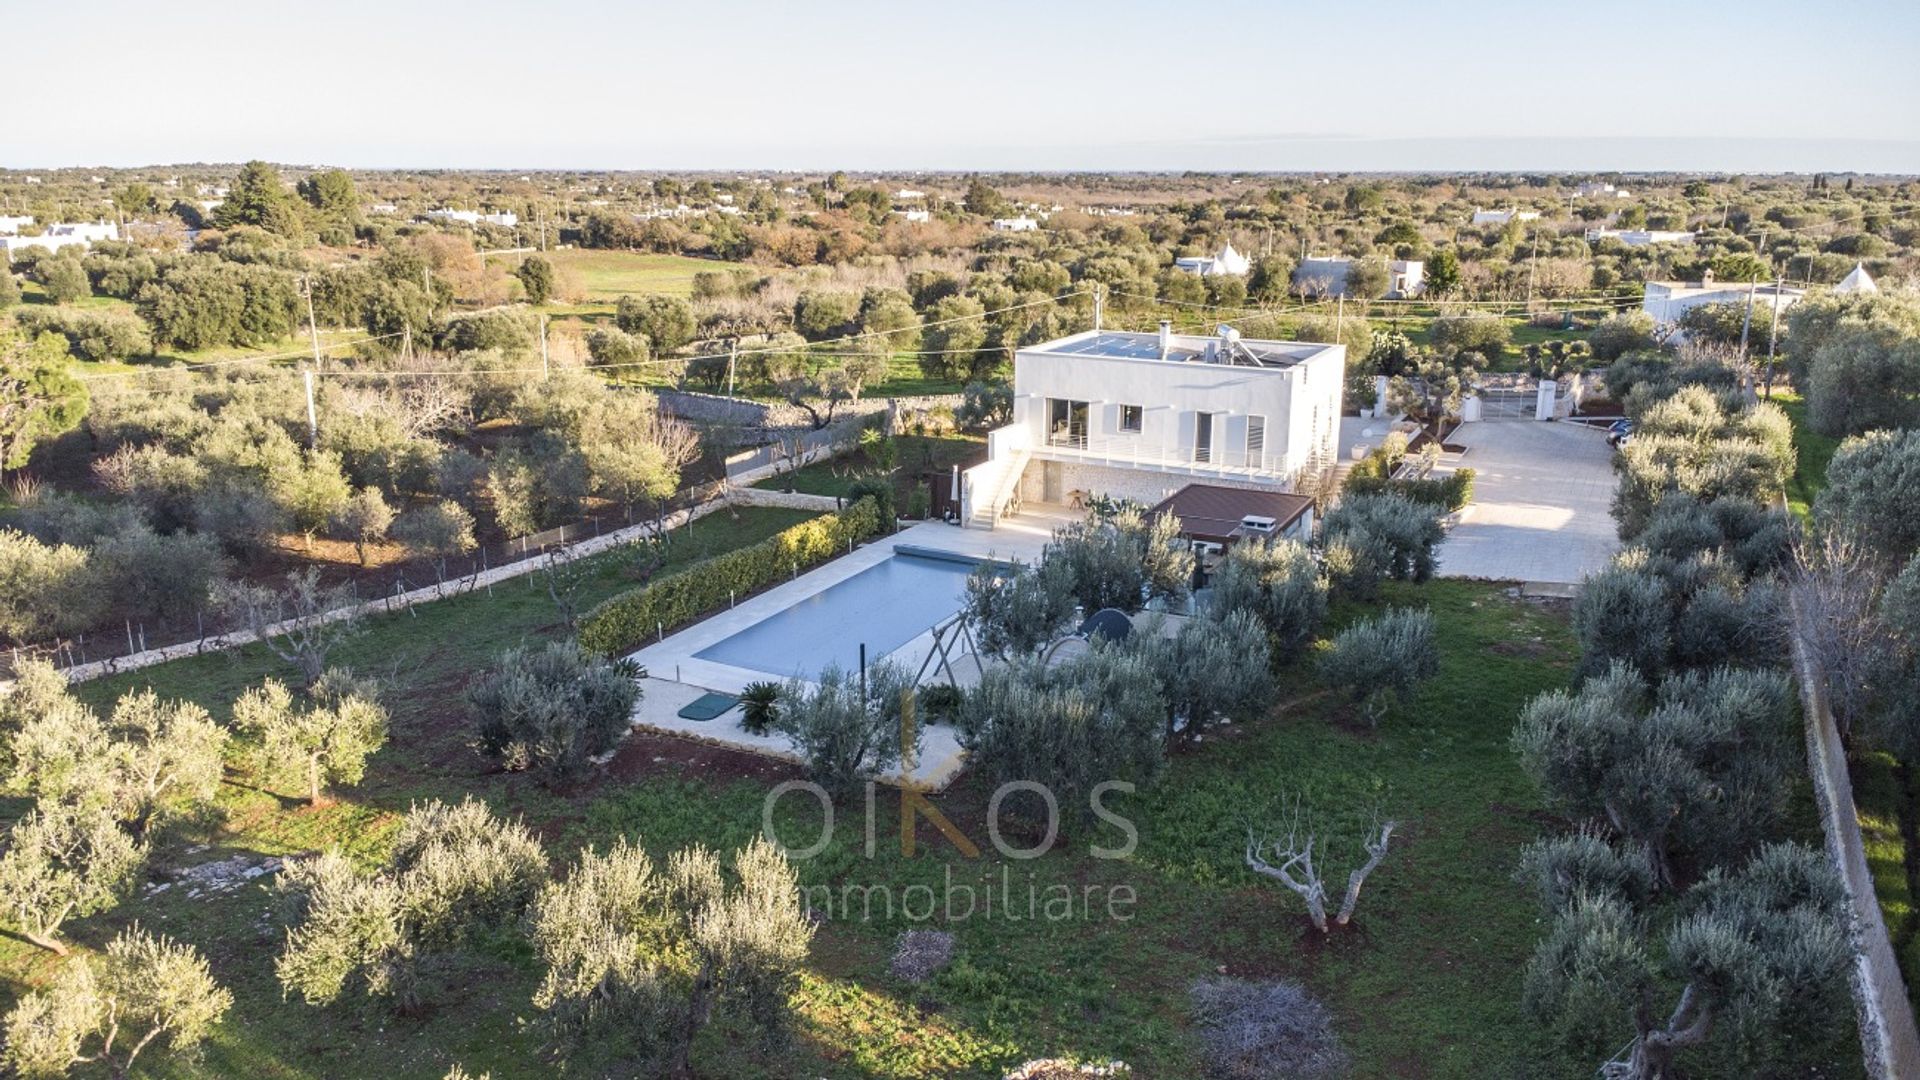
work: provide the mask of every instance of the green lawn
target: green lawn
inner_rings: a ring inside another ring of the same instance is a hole
[[[942,436],[903,435],[896,437],[896,465],[892,475],[895,482],[897,507],[903,513],[910,483],[928,472],[946,475],[953,464],[966,465],[985,456],[984,439],[976,436],[955,434]],[[788,475],[771,477],[758,482],[755,487],[771,490],[792,490],[808,494],[844,496],[856,481],[878,473],[863,451],[856,450],[842,456],[808,465]]]
[[[610,303],[625,295],[661,294],[685,297],[690,295],[695,274],[701,271],[729,270],[742,264],[675,255],[592,249],[564,249],[546,252],[544,256],[558,268],[576,275],[588,303]],[[489,256],[489,261],[516,266],[526,255]]]
[[[1794,474],[1788,481],[1786,494],[1790,510],[1803,520],[1809,517],[1813,501],[1825,486],[1828,465],[1841,440],[1812,431],[1807,422],[1806,403],[1799,394],[1777,388],[1771,398],[1787,415],[1792,424],[1797,461]]]
[[[1540,930],[1531,899],[1509,880],[1517,848],[1552,823],[1506,745],[1517,711],[1531,695],[1567,683],[1575,650],[1562,608],[1515,599],[1497,584],[1440,581],[1388,587],[1386,602],[1432,608],[1444,654],[1439,677],[1373,732],[1315,687],[1306,662],[1283,671],[1275,709],[1263,720],[1222,730],[1175,758],[1159,784],[1107,804],[1138,825],[1139,846],[1129,859],[1092,859],[1089,845],[1120,843],[1118,831],[1071,831],[1054,851],[1034,860],[1004,860],[986,846],[985,790],[967,779],[934,803],[989,855],[969,860],[925,826],[916,858],[898,853],[894,798],[876,807],[882,835],[872,858],[863,853],[860,807],[844,808],[832,845],[800,867],[804,885],[935,888],[1005,884],[992,913],[939,921],[960,938],[956,963],[925,986],[906,986],[886,973],[892,939],[914,923],[897,909],[823,924],[799,996],[800,1034],[790,1049],[774,1054],[725,1024],[705,1032],[695,1050],[700,1075],[735,1077],[992,1077],[1024,1058],[1065,1054],[1129,1060],[1144,1078],[1201,1075],[1184,1015],[1187,987],[1212,973],[1302,979],[1329,1004],[1361,1078],[1590,1076],[1597,1058],[1546,1045],[1520,1011],[1520,975]],[[582,844],[636,836],[658,855],[693,842],[731,851],[759,831],[766,788],[786,771],[667,739],[634,740],[619,771],[566,796],[485,768],[468,747],[460,688],[501,647],[557,631],[544,591],[519,583],[382,620],[341,657],[394,681],[395,735],[360,786],[324,809],[300,808],[234,782],[222,794],[225,822],[175,838],[156,863],[178,862],[192,840],[226,852],[297,853],[333,844],[378,859],[408,804],[470,793],[533,824],[559,859]],[[159,1077],[387,1077],[438,1080],[455,1061],[497,1077],[603,1076],[619,1067],[590,1044],[563,1074],[546,1055],[530,999],[537,978],[524,946],[504,941],[463,962],[423,1016],[400,1018],[358,1000],[320,1009],[281,999],[270,965],[280,940],[274,895],[257,883],[228,895],[189,900],[177,888],[73,925],[71,939],[93,949],[131,920],[199,944],[238,1002],[200,1063],[155,1062]],[[1304,797],[1334,831],[1330,878],[1343,874],[1357,826],[1371,806],[1401,822],[1392,854],[1369,881],[1354,924],[1322,943],[1304,924],[1296,897],[1240,866],[1246,827],[1268,822],[1282,797]],[[204,702],[221,718],[238,690],[277,668],[255,649],[167,665],[84,687],[95,703],[138,685]],[[737,522],[707,517],[674,549],[679,561],[758,539],[796,516],[750,510]],[[11,992],[50,977],[58,961],[11,939],[0,943],[0,966]],[[775,827],[796,846],[818,833],[818,811],[808,799],[783,801]],[[1028,918],[1025,896],[1053,897],[1060,886],[1082,901],[1068,920]],[[1820,1051],[1850,1076],[1851,1025],[1837,1025],[1834,1046]],[[1694,1076],[1739,1076],[1709,1059]],[[608,593],[623,584],[610,566],[596,581]],[[1364,612],[1341,607],[1330,630]],[[1123,886],[1137,899],[1112,908]]]

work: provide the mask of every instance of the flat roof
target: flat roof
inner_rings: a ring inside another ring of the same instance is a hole
[[[1311,498],[1297,494],[1205,484],[1189,484],[1154,506],[1148,515],[1154,517],[1170,513],[1179,520],[1181,533],[1202,540],[1225,543],[1240,529],[1243,519],[1249,515],[1274,518],[1277,531],[1284,532],[1314,505]]]
[[[1232,364],[1252,368],[1279,368],[1290,367],[1339,346],[1321,343],[1276,341],[1240,338],[1230,351],[1222,338],[1210,336],[1175,334],[1172,338],[1164,363],[1205,363],[1209,345],[1214,345],[1223,367],[1230,360]],[[1026,348],[1018,351],[1156,362],[1163,362],[1158,333],[1115,331],[1092,331]]]

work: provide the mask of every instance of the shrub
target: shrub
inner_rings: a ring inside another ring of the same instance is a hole
[[[1463,509],[1472,499],[1476,472],[1470,468],[1458,468],[1446,476],[1394,479],[1391,475],[1405,455],[1404,437],[1396,450],[1391,438],[1357,463],[1344,482],[1343,491],[1349,496],[1364,496],[1388,493],[1400,495],[1414,502],[1451,512]]]
[[[14,529],[0,529],[0,633],[22,643],[91,627],[103,613],[107,598],[99,592],[85,551],[69,545],[50,546]]]
[[[801,570],[846,552],[849,545],[877,535],[884,524],[872,501],[862,500],[835,515],[801,523],[755,545],[717,556],[695,567],[610,598],[588,612],[582,620],[579,638],[582,647],[605,656],[637,650],[647,639]]]
[[[963,612],[983,653],[1002,659],[1034,655],[1070,629],[1076,610],[1073,574],[1065,561],[1047,561],[1035,566],[982,563],[967,579]]]
[[[779,716],[779,702],[782,690],[779,684],[768,681],[755,681],[742,688],[740,696],[740,706],[742,710],[742,727],[751,734],[766,735]]]
[[[1835,453],[1828,467],[1826,487],[1815,502],[1815,517],[1820,523],[1842,533],[1886,559],[1903,562],[1920,547],[1920,502],[1913,493],[1920,490],[1920,430],[1893,432],[1876,432],[1846,440]]]
[[[263,773],[293,778],[302,783],[309,805],[319,804],[329,784],[357,784],[363,776],[367,758],[385,744],[387,737],[387,711],[362,688],[354,685],[343,692],[333,692],[346,681],[341,671],[328,671],[314,687],[316,701],[309,707],[298,706],[283,684],[271,679],[244,694],[234,705],[234,726],[259,739],[258,766]]]
[[[1190,999],[1203,1050],[1213,1075],[1241,1080],[1328,1080],[1345,1075],[1349,1060],[1332,1029],[1332,1013],[1295,981],[1256,981],[1222,977],[1203,980],[1191,987]]]
[[[845,498],[848,504],[854,504],[866,499],[871,499],[884,532],[894,531],[897,516],[895,493],[891,481],[883,477],[867,477],[855,481],[848,488]]]
[[[37,307],[21,310],[15,321],[24,329],[34,334],[50,332],[64,336],[73,355],[84,360],[101,362],[121,360],[149,354],[154,346],[146,323],[130,311],[115,309],[106,310]]]
[[[595,656],[571,641],[562,641],[510,650],[468,688],[467,699],[476,716],[480,752],[511,770],[536,770],[553,783],[570,780],[586,767],[588,760],[613,748],[630,727],[632,711],[641,693],[631,665]]]
[[[1439,660],[1432,613],[1394,608],[1377,617],[1354,624],[1337,636],[1318,663],[1320,678],[1361,705],[1369,722],[1376,725],[1392,698],[1404,706],[1410,702],[1419,685],[1438,674]]]

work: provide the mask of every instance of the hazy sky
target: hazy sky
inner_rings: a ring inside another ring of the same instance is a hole
[[[1321,2],[847,2],[843,0],[520,3],[339,0],[324,3],[92,0],[0,0],[9,88],[0,120],[0,166],[117,165],[253,159],[355,166],[953,169],[1535,169],[1920,170],[1920,0],[1564,3],[1496,0]]]

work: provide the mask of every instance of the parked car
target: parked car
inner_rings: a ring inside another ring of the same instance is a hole
[[[1610,425],[1607,434],[1607,439],[1610,445],[1617,449],[1626,446],[1632,438],[1635,428],[1635,421],[1623,418]]]

